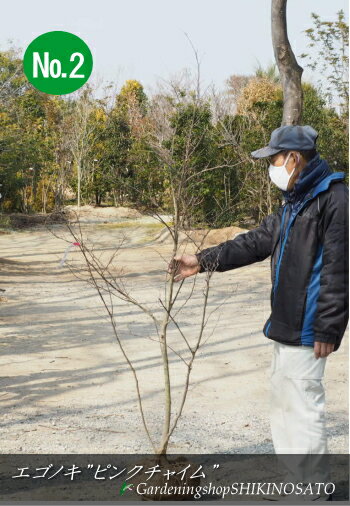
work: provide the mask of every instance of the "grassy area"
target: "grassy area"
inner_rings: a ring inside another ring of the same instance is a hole
[[[12,229],[10,217],[6,215],[2,214],[0,214],[0,231],[3,233],[10,232]]]

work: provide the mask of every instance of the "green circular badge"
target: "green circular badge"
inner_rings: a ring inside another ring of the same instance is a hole
[[[63,31],[53,31],[42,34],[32,41],[26,49],[23,60],[24,72],[31,84],[39,90],[45,93],[56,95],[68,94],[77,90],[86,83],[91,74],[93,65],[93,60],[91,52],[86,43],[79,37],[71,33]]]

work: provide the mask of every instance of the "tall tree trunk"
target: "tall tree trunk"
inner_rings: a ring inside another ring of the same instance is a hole
[[[296,59],[289,42],[287,32],[286,10],[287,0],[272,0],[271,9],[271,17],[272,39],[275,58],[280,73],[283,89],[284,103],[282,125],[296,125],[301,123],[303,103],[303,94],[301,84],[301,79],[303,68],[299,66]]]

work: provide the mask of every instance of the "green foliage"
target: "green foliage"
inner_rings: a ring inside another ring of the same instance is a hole
[[[187,223],[200,223],[206,225],[215,223],[219,226],[233,220],[228,214],[224,204],[225,194],[225,189],[231,182],[228,163],[221,163],[219,139],[220,133],[213,124],[209,102],[191,102],[179,102],[176,106],[176,110],[169,120],[174,133],[170,140],[164,142],[164,146],[172,151],[172,162],[168,170],[173,183],[176,188],[183,186],[182,193],[182,213],[187,212]],[[222,213],[224,207],[226,212]],[[193,205],[189,206],[192,200]]]
[[[339,100],[340,111],[347,122],[349,111],[348,75],[349,69],[349,57],[348,53],[349,41],[349,27],[345,20],[344,10],[340,10],[337,14],[337,21],[322,21],[319,15],[312,13],[312,17],[314,26],[305,31],[309,41],[308,47],[312,50],[299,56],[305,60],[308,67],[313,71],[317,70],[323,77],[320,81],[321,86],[330,105]]]
[[[1,189],[0,212],[48,212],[69,202],[76,202],[78,190],[77,175],[80,168],[80,193],[82,203],[125,205],[141,209],[186,216],[185,225],[218,227],[227,226],[253,218],[258,222],[278,204],[281,194],[268,178],[266,161],[253,161],[250,152],[267,144],[272,130],[281,125],[283,102],[281,85],[274,64],[266,69],[258,68],[255,76],[233,76],[229,82],[230,96],[236,107],[235,113],[229,108],[217,117],[213,112],[216,103],[208,97],[199,99],[195,90],[175,87],[171,93],[152,97],[150,102],[141,84],[134,80],[127,81],[113,100],[113,106],[109,107],[107,98],[96,99],[87,85],[80,94],[67,98],[52,96],[41,93],[28,84],[22,72],[21,61],[14,51],[0,53],[0,179]],[[318,147],[321,154],[335,170],[348,170],[348,139],[344,114],[330,107],[326,96],[309,83],[303,83],[304,103],[303,123],[312,125],[319,133]],[[318,28],[330,33],[330,39],[339,37],[343,26],[325,26],[316,18]]]
[[[307,83],[303,84],[304,102],[303,123],[308,124],[313,126],[319,134],[317,142],[318,149],[322,157],[327,160],[331,167],[335,170],[348,172],[348,158],[349,148],[347,131],[341,117],[332,109],[326,107],[325,99],[321,96],[315,87]]]

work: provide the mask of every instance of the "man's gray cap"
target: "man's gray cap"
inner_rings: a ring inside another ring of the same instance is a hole
[[[252,152],[251,155],[254,158],[263,158],[272,156],[281,151],[292,150],[299,151],[316,149],[316,141],[318,134],[312,127],[307,125],[303,126],[297,125],[285,125],[287,126],[282,126],[276,129],[272,132],[268,146],[264,147]]]

